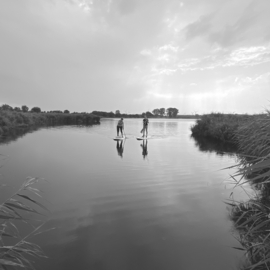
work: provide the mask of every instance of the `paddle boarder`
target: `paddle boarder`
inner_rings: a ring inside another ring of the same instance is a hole
[[[142,128],[141,133],[143,133],[143,137],[145,137],[145,133],[147,138],[148,134],[148,125],[149,121],[146,115],[145,114],[143,121],[143,130]]]
[[[124,122],[122,117],[118,122],[117,127],[117,136],[119,136],[119,132],[121,132],[123,138],[123,136]]]

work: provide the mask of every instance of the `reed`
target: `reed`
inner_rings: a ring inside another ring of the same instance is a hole
[[[249,196],[248,202],[237,202],[231,198],[228,203],[232,208],[230,215],[234,222],[234,226],[238,233],[237,239],[241,244],[246,252],[248,260],[248,265],[245,269],[255,270],[270,269],[270,115],[268,111],[267,114],[248,122],[244,125],[240,127],[235,135],[238,142],[239,155],[238,156],[237,172],[231,177],[236,186],[240,186],[244,189],[244,184],[249,183],[253,189],[254,194]]]
[[[26,213],[29,213],[35,216],[38,215],[43,215],[42,210],[49,211],[45,206],[36,199],[33,199],[34,196],[41,198],[41,194],[40,190],[32,186],[42,179],[28,177],[19,190],[12,195],[6,200],[0,204],[0,269],[8,270],[6,269],[29,268],[34,269],[33,263],[31,258],[36,257],[40,257],[47,258],[40,247],[40,246],[29,241],[34,236],[42,233],[41,229],[45,222],[39,222],[39,225],[35,226],[32,224],[31,219],[26,217]],[[31,227],[31,232],[24,236],[21,236],[19,226],[20,222],[24,223]],[[11,244],[6,244],[6,242],[13,243]]]
[[[252,119],[256,118],[258,116],[244,115],[230,114],[214,113],[202,115],[191,128],[192,136],[196,138],[206,138],[214,140],[221,142],[224,142],[232,144],[237,144],[237,140],[236,133],[239,127],[244,125]]]
[[[15,129],[20,128],[26,128],[38,126],[55,125],[77,125],[79,124],[84,125],[99,124],[100,117],[87,113],[74,113],[70,114],[64,113],[43,113],[25,112],[21,112],[6,110],[0,110],[0,135],[4,135]]]

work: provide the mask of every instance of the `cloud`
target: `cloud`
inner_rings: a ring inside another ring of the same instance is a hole
[[[201,17],[196,21],[190,24],[184,28],[185,34],[187,39],[189,40],[199,36],[201,37],[209,34],[210,30],[211,32],[212,25],[211,21],[213,20],[213,14]]]
[[[261,64],[270,62],[270,44],[265,46],[249,47],[243,47],[236,49],[232,51],[221,50],[217,50],[213,51],[211,55],[205,56],[201,58],[194,58],[186,59],[178,64],[178,69],[184,72],[190,71],[201,70],[213,69],[223,67],[231,67],[235,66],[244,67],[259,65]]]
[[[171,45],[172,44],[167,44],[162,46],[158,49],[161,51],[168,51],[177,52],[179,47]]]
[[[2,102],[18,105],[40,106],[45,109],[67,109],[79,111],[120,109],[128,104],[130,111],[140,112],[156,102],[161,106],[177,106],[178,102],[184,108],[192,107],[192,98],[197,97],[196,104],[205,105],[199,99],[204,99],[205,93],[213,94],[212,102],[216,107],[215,99],[222,103],[216,92],[218,87],[224,91],[225,85],[222,81],[231,76],[235,80],[236,75],[238,84],[228,81],[226,86],[232,93],[249,85],[258,91],[258,80],[263,90],[268,82],[258,78],[269,70],[270,54],[269,34],[270,22],[268,14],[269,0],[254,1],[192,0],[182,2],[178,0],[74,0],[24,1],[13,0],[0,2],[0,87]]]
[[[232,4],[231,2],[228,4],[224,3],[222,9],[221,7],[213,12],[202,16],[200,18],[184,27],[182,31],[185,33],[187,40],[191,40],[195,38],[200,38],[211,44],[217,44],[222,47],[232,47],[238,44],[257,42],[263,41],[269,32],[270,23],[268,17],[268,11],[270,7],[270,2],[266,0],[256,1],[257,0],[249,1],[242,1]]]

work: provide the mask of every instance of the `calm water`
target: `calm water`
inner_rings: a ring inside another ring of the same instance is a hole
[[[135,139],[141,128],[142,119],[125,119],[125,128],[128,138],[121,147],[112,138],[115,134],[117,120],[103,118],[99,126],[85,127],[69,126],[41,129],[8,144],[0,145],[0,151],[2,155],[1,182],[8,183],[11,187],[7,188],[1,198],[7,197],[20,186],[27,176],[36,176],[44,178],[48,181],[41,184],[44,194],[45,204],[51,211],[46,228],[57,227],[54,231],[48,232],[32,240],[41,245],[49,259],[36,260],[36,269],[65,270],[166,270],[196,270],[200,269],[215,270],[239,269],[243,254],[231,247],[240,245],[231,235],[232,224],[228,217],[228,211],[224,203],[231,191],[225,187],[224,182],[232,171],[219,169],[235,164],[234,157],[200,150],[190,136],[190,126],[194,124],[194,120],[150,120],[149,132],[153,137],[145,144]],[[236,196],[241,199],[245,194],[236,191]]]

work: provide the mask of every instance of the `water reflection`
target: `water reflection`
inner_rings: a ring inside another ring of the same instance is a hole
[[[125,127],[129,139],[114,143],[112,137],[115,133],[116,119],[102,119],[101,125],[86,127],[69,126],[42,130],[28,135],[10,145],[1,145],[0,153],[12,157],[1,170],[6,182],[13,186],[21,186],[20,180],[29,175],[40,176],[52,184],[43,190],[47,200],[52,203],[51,209],[51,222],[44,229],[57,226],[57,230],[38,236],[37,242],[44,250],[49,259],[40,261],[37,269],[64,270],[82,269],[125,270],[137,269],[144,270],[204,269],[211,270],[223,270],[232,269],[240,259],[239,251],[229,248],[238,244],[230,233],[232,223],[228,218],[228,214],[223,201],[231,192],[224,189],[223,181],[230,172],[218,169],[234,165],[234,160],[227,156],[219,156],[203,153],[190,137],[190,127],[194,121],[182,120],[150,119],[149,132],[152,137],[150,141],[139,141],[135,139],[141,128],[141,119],[125,119]],[[125,158],[123,158],[125,143],[129,146],[125,150]],[[151,159],[147,154],[151,150]]]
[[[152,125],[154,129],[157,129],[161,131],[164,131],[165,125],[165,123],[160,121],[158,122],[151,122],[151,126]]]
[[[223,155],[234,156],[237,150],[236,145],[228,143],[224,143],[209,139],[205,138],[201,138],[190,136],[194,141],[195,142],[195,146],[201,151],[203,152],[207,152],[211,153],[214,152],[218,155],[222,156]]]
[[[116,144],[116,147],[118,155],[122,158],[123,158],[123,154],[124,150],[125,140],[121,140],[121,141],[118,140]]]
[[[30,128],[17,128],[9,131],[8,135],[6,135],[0,136],[0,144],[8,144],[13,141],[15,141],[19,138],[24,136],[28,133],[33,132],[39,129],[37,128],[33,128],[34,127]]]
[[[142,153],[144,160],[148,154],[147,143],[148,145],[148,140],[143,140],[142,144],[140,145],[142,149]]]

